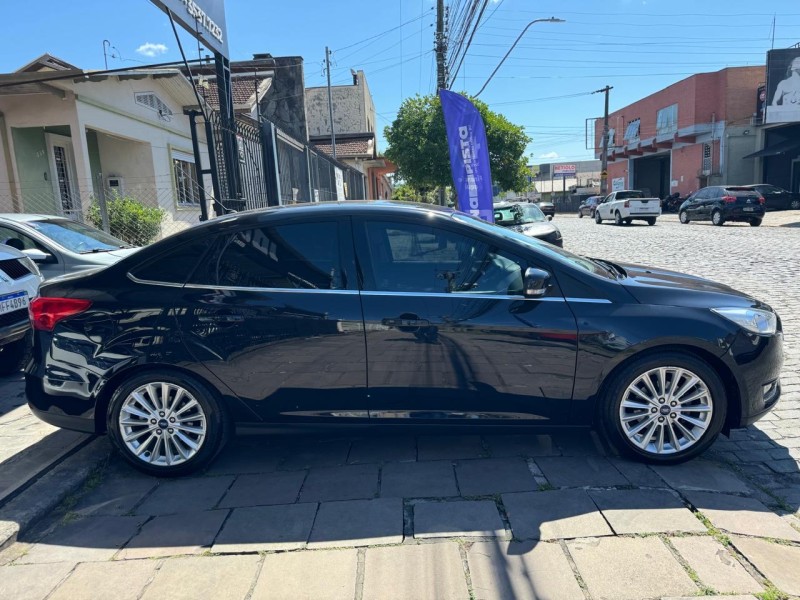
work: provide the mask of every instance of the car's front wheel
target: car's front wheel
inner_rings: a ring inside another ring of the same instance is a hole
[[[595,221],[597,224],[601,224],[602,223],[602,219],[599,211],[595,211],[594,216]]]
[[[124,458],[136,468],[150,475],[171,477],[184,475],[206,467],[221,448],[228,434],[227,423],[220,403],[201,383],[188,376],[167,371],[153,370],[127,380],[115,391],[109,404],[108,427],[112,441]]]
[[[685,210],[679,212],[679,219],[682,224],[689,224],[690,220],[688,214]]]
[[[723,384],[715,371],[704,361],[690,354],[666,352],[643,357],[630,363],[615,375],[607,387],[603,412],[603,425],[612,443],[623,453],[650,462],[660,464],[674,464],[688,460],[704,452],[715,440],[724,425],[727,409],[727,400]]]

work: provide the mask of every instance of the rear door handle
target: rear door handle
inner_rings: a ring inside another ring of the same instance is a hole
[[[225,315],[220,315],[202,316],[197,319],[201,322],[212,323],[239,323],[244,321],[244,317],[240,315],[223,314]]]

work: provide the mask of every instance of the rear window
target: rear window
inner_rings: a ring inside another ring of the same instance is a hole
[[[751,196],[759,196],[759,193],[755,190],[751,188],[743,187],[729,187],[724,189],[728,193],[733,193],[734,195]]]
[[[644,198],[644,193],[641,191],[632,190],[634,191],[625,191],[617,192],[616,197],[617,200],[633,199]]]

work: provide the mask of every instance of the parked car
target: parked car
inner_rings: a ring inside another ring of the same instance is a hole
[[[0,215],[0,243],[19,250],[28,256],[35,262],[46,279],[86,269],[108,266],[138,249],[100,230],[71,219],[49,215],[4,213]]]
[[[800,210],[800,193],[794,193],[779,187],[768,184],[755,184],[751,185],[741,186],[755,191],[761,195],[765,200],[765,206],[766,210],[778,210],[783,209]]]
[[[30,325],[28,315],[28,306],[31,299],[35,298],[43,278],[34,262],[24,254],[10,247],[0,246],[0,375],[8,375],[20,370],[30,353]]]
[[[689,197],[681,206],[679,212],[680,223],[688,224],[692,221],[699,221],[710,220],[714,225],[721,226],[728,221],[748,222],[755,227],[761,225],[765,212],[765,199],[756,191],[746,186],[709,186],[698,191]]]
[[[535,204],[547,218],[553,219],[556,213],[556,209],[554,203],[547,201],[540,201]]]
[[[510,228],[525,235],[536,238],[563,248],[563,239],[559,228],[550,222],[535,204],[503,203],[493,205],[495,223],[501,226]]]
[[[595,223],[601,224],[603,220],[613,219],[616,225],[628,225],[634,220],[643,220],[650,225],[655,225],[657,217],[661,215],[661,200],[653,197],[645,197],[644,192],[637,190],[621,190],[612,192],[605,197],[597,206],[594,212]]]
[[[124,458],[140,470],[163,477],[185,474],[208,465],[234,428],[267,431],[328,424],[377,426],[391,431],[401,424],[425,425],[426,431],[508,426],[527,429],[602,426],[613,443],[630,456],[660,464],[676,463],[701,454],[721,432],[753,423],[773,407],[780,395],[779,377],[783,361],[781,320],[769,306],[730,287],[675,272],[582,257],[516,232],[446,208],[383,202],[290,206],[228,215],[188,229],[149,246],[107,268],[45,282],[30,308],[34,332],[33,359],[26,370],[26,394],[32,411],[51,425],[92,433],[107,432]]]
[[[591,196],[585,200],[581,203],[578,209],[578,217],[583,219],[583,216],[589,216],[594,218],[594,214],[596,207],[604,197],[600,196]]]

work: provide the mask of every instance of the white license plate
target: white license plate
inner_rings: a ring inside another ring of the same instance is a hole
[[[0,314],[4,314],[29,307],[29,295],[25,290],[8,294],[0,295]]]
[[[754,212],[754,208],[752,207],[746,207],[742,209],[744,210],[742,211],[747,212]]]

